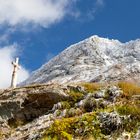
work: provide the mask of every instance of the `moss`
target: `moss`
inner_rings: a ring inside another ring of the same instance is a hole
[[[50,137],[52,139],[56,138],[61,140],[62,139],[69,139],[71,136],[71,134],[73,130],[69,129],[71,128],[71,124],[75,122],[77,120],[74,118],[69,118],[67,119],[55,120],[55,121],[51,127],[50,126],[49,130],[46,131],[45,135],[42,140],[46,139]]]
[[[101,137],[101,133],[98,120],[96,117],[96,115],[93,111],[92,113],[88,113],[83,115],[83,116],[78,117],[64,118],[59,120],[55,120],[51,127],[46,131],[44,137],[41,139],[44,140],[45,138],[49,138],[49,137],[53,139],[56,138],[59,140],[72,140],[72,138],[80,137],[83,138],[91,136],[96,139],[99,137]]]

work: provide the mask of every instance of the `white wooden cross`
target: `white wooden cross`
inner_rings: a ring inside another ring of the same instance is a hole
[[[20,70],[20,67],[18,63],[19,63],[19,58],[16,58],[15,62],[12,62],[13,68],[14,66],[12,77],[11,84],[11,88],[16,88],[17,82],[17,72],[19,68]]]

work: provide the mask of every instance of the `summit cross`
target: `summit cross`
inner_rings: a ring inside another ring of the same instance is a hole
[[[20,68],[19,63],[18,65],[19,61],[19,58],[16,58],[15,62],[12,62],[13,68],[14,66],[13,70],[11,84],[11,88],[16,88],[17,82],[17,72]]]

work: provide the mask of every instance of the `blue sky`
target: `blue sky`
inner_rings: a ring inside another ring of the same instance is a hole
[[[45,63],[50,59],[62,51],[70,45],[78,42],[93,35],[98,35],[101,37],[107,37],[111,39],[117,39],[123,42],[140,38],[140,0],[70,0],[27,0],[18,0],[23,2],[17,4],[17,0],[9,1],[9,5],[5,4],[4,0],[0,0],[0,10],[0,28],[0,50],[8,46],[8,48],[16,48],[16,53],[10,57],[13,59],[16,55],[20,57],[20,62],[25,70],[30,72],[35,70]],[[52,1],[52,3],[45,3],[51,5],[48,7],[42,6],[43,1]],[[48,15],[43,15],[46,7],[48,8]],[[14,13],[15,9],[19,9],[21,8],[20,12]],[[44,10],[43,12],[38,10],[40,7]],[[13,6],[7,10],[8,5]],[[35,16],[34,14],[34,10],[36,10]],[[2,10],[3,10],[4,8],[4,14]]]

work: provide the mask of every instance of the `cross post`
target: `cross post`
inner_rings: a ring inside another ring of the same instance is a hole
[[[19,68],[20,70],[20,67],[18,63],[19,63],[19,58],[16,58],[15,62],[12,62],[13,68],[14,66],[13,70],[11,84],[11,88],[16,88],[17,82],[17,72]]]

